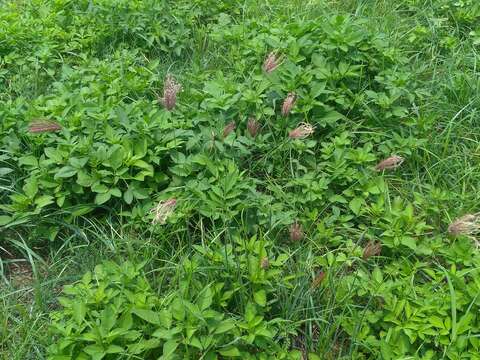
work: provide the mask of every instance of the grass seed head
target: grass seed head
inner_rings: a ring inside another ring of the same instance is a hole
[[[29,133],[33,133],[54,132],[62,129],[61,125],[53,121],[46,119],[38,119],[31,121],[29,125]]]
[[[480,233],[480,212],[475,214],[467,214],[453,221],[449,226],[447,231],[450,235],[454,236],[458,236],[463,235],[471,237]]]
[[[234,131],[236,127],[236,123],[233,121],[232,121],[225,126],[223,130],[223,138],[226,138],[230,133]]]
[[[303,139],[313,134],[315,130],[315,127],[310,124],[306,123],[300,123],[297,128],[289,132],[289,137],[292,139]]]
[[[274,71],[281,63],[281,59],[276,52],[272,51],[268,55],[265,59],[263,65],[263,70],[268,74]]]
[[[304,238],[304,234],[302,226],[297,221],[290,226],[289,232],[290,236],[290,240],[295,242],[300,241]]]
[[[311,288],[314,289],[320,286],[321,284],[324,280],[326,276],[326,273],[322,271],[319,271],[313,280],[311,284]]]
[[[378,171],[382,171],[386,169],[395,169],[399,167],[404,161],[405,159],[402,157],[397,155],[393,155],[388,158],[383,160],[379,163],[376,165],[375,170]]]
[[[296,101],[296,97],[295,93],[291,92],[290,92],[285,99],[282,106],[282,110],[281,112],[283,116],[288,116],[290,113]]]
[[[265,270],[269,268],[270,265],[269,260],[267,257],[263,257],[261,260],[261,265],[260,263],[261,268]]]
[[[363,253],[363,259],[366,260],[371,257],[380,255],[382,246],[380,242],[370,241],[369,241],[365,247]]]
[[[166,223],[167,218],[172,214],[176,206],[177,200],[174,198],[170,198],[172,199],[164,200],[160,201],[150,212],[154,213],[154,217],[152,221],[153,224],[158,224],[162,225]]]
[[[251,117],[252,118],[249,118],[247,125],[247,129],[250,135],[255,138],[257,135],[260,129],[260,124],[255,118]]]
[[[167,75],[166,79],[165,80],[164,87],[163,98],[160,99],[160,101],[168,111],[170,111],[176,106],[177,96],[178,93],[181,89],[181,85],[176,82],[174,78],[170,75]]]

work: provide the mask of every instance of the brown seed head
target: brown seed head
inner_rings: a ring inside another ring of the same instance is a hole
[[[260,124],[255,118],[251,117],[252,118],[249,118],[247,125],[247,129],[249,133],[252,137],[256,137],[258,133],[260,128]]]
[[[304,238],[304,234],[302,226],[297,222],[296,222],[291,225],[289,230],[290,236],[290,240],[296,242],[301,240]]]
[[[266,73],[270,73],[274,71],[281,63],[281,59],[277,54],[276,52],[270,52],[264,61],[263,68],[263,69]]]
[[[394,155],[390,157],[386,159],[385,159],[376,165],[375,170],[378,171],[382,171],[386,169],[393,169],[397,168],[404,162],[404,158],[400,156]]]
[[[447,230],[450,235],[455,236],[465,235],[471,237],[480,233],[480,212],[475,214],[467,214],[457,219],[449,225],[448,230]]]
[[[153,224],[165,224],[165,223],[167,219],[173,212],[176,206],[177,200],[174,198],[172,198],[167,200],[161,201],[152,209],[151,208],[151,213],[154,213],[154,217],[152,221]]]
[[[31,121],[29,125],[29,133],[33,133],[54,132],[62,129],[61,125],[53,121],[46,119],[38,119]]]
[[[310,124],[306,123],[300,123],[297,128],[289,132],[289,137],[292,139],[302,139],[307,137],[314,133],[315,127]]]
[[[282,106],[282,110],[281,112],[283,116],[288,116],[290,113],[294,105],[296,100],[296,95],[294,94],[296,93],[290,92],[285,99]]]
[[[369,241],[365,247],[363,253],[363,259],[366,260],[371,257],[380,255],[382,246],[380,242],[370,241]]]
[[[159,99],[160,101],[168,111],[171,111],[176,105],[177,95],[180,90],[181,90],[181,85],[176,82],[174,78],[170,75],[167,75],[166,79],[165,80],[164,87],[163,98]]]
[[[261,265],[260,263],[261,268],[265,270],[269,268],[270,264],[268,259],[267,257],[263,257],[261,260]]]
[[[231,132],[235,130],[236,126],[235,122],[233,121],[232,121],[225,126],[223,130],[223,138],[226,138]]]
[[[324,280],[326,276],[326,273],[322,271],[319,271],[313,280],[311,284],[311,288],[314,289],[321,285],[321,284]]]

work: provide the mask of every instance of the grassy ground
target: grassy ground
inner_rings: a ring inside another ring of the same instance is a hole
[[[205,291],[213,294],[205,306],[236,325],[199,350],[192,350],[187,329],[200,325],[175,319],[184,332],[171,358],[259,358],[263,352],[267,358],[374,359],[478,359],[480,330],[477,234],[480,230],[480,219],[473,215],[454,229],[448,227],[457,217],[478,212],[480,175],[479,89],[480,6],[473,0],[325,1],[181,1],[160,3],[153,1],[28,1],[3,1],[0,13],[0,225],[1,282],[0,287],[0,355],[6,359],[76,359],[80,350],[46,349],[69,336],[80,344],[82,329],[100,324],[102,304],[86,300],[87,310],[70,336],[53,331],[51,325],[77,322],[77,317],[60,298],[63,286],[73,284],[106,260],[144,264],[137,277],[147,279],[154,299],[142,307],[172,311],[173,298],[198,305]],[[169,73],[183,86],[174,111],[167,111],[158,101]],[[122,350],[123,359],[167,358],[165,341],[152,348]],[[48,118],[62,125],[60,133],[29,134],[28,124],[35,118]],[[165,224],[156,224],[149,210],[170,197],[178,204]],[[266,55],[274,49],[282,56],[282,64],[269,75],[261,67]],[[399,168],[374,171],[375,165],[394,154],[405,159]],[[316,127],[307,138],[294,139],[288,134],[303,121]],[[295,92],[298,100],[288,116],[281,116],[282,103],[289,92]],[[146,321],[135,320],[143,340],[154,336]],[[247,121],[254,116],[262,128],[255,137],[248,133]],[[79,287],[69,295],[76,300],[88,297]],[[252,307],[261,320],[247,326]],[[105,282],[107,288],[119,281],[114,272]],[[233,133],[223,135],[230,121],[237,123]],[[207,330],[196,330],[201,342],[210,335]],[[105,280],[94,278],[92,290]],[[118,354],[105,355],[108,359],[121,358]]]

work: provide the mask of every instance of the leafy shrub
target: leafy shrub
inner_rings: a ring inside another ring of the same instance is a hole
[[[233,291],[225,291],[222,283],[203,283],[201,291],[189,294],[185,291],[169,291],[168,295],[160,297],[154,293],[145,279],[141,265],[126,263],[119,265],[109,262],[96,267],[94,273],[86,273],[78,283],[65,287],[64,292],[66,296],[60,298],[63,309],[54,313],[52,329],[58,339],[56,343],[49,348],[49,359],[114,359],[137,357],[144,359],[178,359],[203,357],[207,359],[228,358],[265,359],[299,359],[300,354],[287,354],[274,340],[277,330],[277,321],[266,321],[260,307],[265,306],[265,294],[254,296],[256,303],[250,301],[244,305],[239,314],[228,313],[222,308],[222,304],[233,295]],[[192,266],[189,261],[183,267]]]

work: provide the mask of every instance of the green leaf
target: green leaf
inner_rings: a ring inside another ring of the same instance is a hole
[[[405,236],[401,238],[401,241],[402,245],[406,246],[413,250],[415,250],[417,246],[416,242],[414,238],[407,236]]]
[[[0,177],[2,177],[14,171],[13,169],[4,167],[0,167]]]
[[[382,283],[383,279],[383,275],[379,267],[375,267],[372,273],[372,278],[378,283]]]
[[[179,344],[178,343],[176,340],[170,340],[166,342],[163,347],[163,356],[164,358],[168,357],[175,352]]]
[[[220,355],[227,357],[240,357],[241,355],[241,354],[237,347],[233,346],[231,346],[224,349],[221,349],[218,351]]]
[[[185,308],[181,300],[177,298],[177,299],[174,300],[171,305],[171,312],[173,316],[176,320],[182,321],[185,317]]]
[[[158,314],[158,317],[161,325],[168,329],[169,328],[171,327],[172,323],[172,315],[169,311],[165,310],[161,310]]]
[[[139,200],[146,199],[149,197],[149,194],[147,189],[134,189],[132,190],[134,198]]]
[[[110,305],[105,308],[101,313],[101,326],[105,331],[105,333],[107,333],[112,329],[115,324],[117,317],[117,316],[114,309],[112,305]]]
[[[159,339],[151,339],[147,340],[141,340],[134,344],[128,346],[129,350],[129,351],[133,353],[134,354],[139,354],[143,353],[148,350],[157,348],[160,346],[160,342],[161,343]]]
[[[103,184],[98,181],[92,185],[91,188],[92,191],[98,193],[107,193],[109,189],[108,188],[107,186]]]
[[[112,151],[111,151],[109,155],[108,164],[114,169],[118,169],[123,164],[123,160],[125,155],[123,148],[119,145],[115,146]]]
[[[13,219],[12,217],[5,215],[0,215],[0,226],[2,226],[6,225],[12,221]]]
[[[45,148],[44,152],[47,157],[57,163],[61,163],[63,161],[63,157],[62,152],[57,149],[50,147],[46,148]]]
[[[132,308],[132,313],[136,315],[145,321],[146,321],[152,324],[159,325],[161,324],[159,317],[157,313],[151,310],[145,309],[134,308],[133,310]]]
[[[54,177],[55,179],[60,178],[68,178],[74,176],[77,172],[78,171],[74,168],[70,166],[64,166],[56,173]]]
[[[53,196],[49,195],[43,195],[35,199],[35,204],[36,204],[38,208],[42,208],[54,202],[54,200]]]
[[[117,188],[113,188],[109,190],[110,194],[113,196],[117,197],[121,197],[122,195],[121,191],[119,191],[121,190]]]
[[[321,117],[321,121],[327,123],[327,124],[331,124],[337,121],[338,120],[343,119],[344,117],[342,114],[336,111],[330,111],[325,114],[325,115]]]
[[[349,206],[352,211],[355,215],[359,215],[361,210],[361,208],[365,203],[364,199],[359,197],[356,197],[350,201]]]
[[[71,157],[69,160],[70,165],[75,168],[78,169],[80,169],[84,167],[88,161],[89,160],[88,157],[77,158],[75,157]]]
[[[109,192],[105,193],[101,193],[96,195],[95,200],[95,204],[100,205],[106,203],[111,197],[111,193]]]
[[[30,156],[25,156],[20,158],[19,160],[19,164],[22,165],[30,166],[34,167],[38,167],[38,162],[37,158],[32,155],[28,155]]]
[[[138,160],[133,163],[133,166],[140,168],[141,168],[148,171],[149,173],[153,173],[153,166],[142,160]]]
[[[197,304],[201,311],[205,310],[211,306],[213,297],[213,294],[209,286],[200,293],[198,298],[197,300]]]
[[[38,186],[37,179],[33,177],[32,178],[28,178],[24,186],[23,185],[23,189],[26,195],[31,199],[33,199],[37,193],[38,191]]]
[[[265,290],[262,289],[254,293],[254,299],[257,304],[263,307],[266,306],[266,294]]]
[[[94,178],[93,178],[87,174],[84,170],[79,170],[77,173],[77,179],[76,183],[84,187],[91,187],[94,183]]]
[[[230,331],[231,329],[235,328],[235,321],[229,319],[221,322],[216,328],[214,332],[214,334],[221,334]]]
[[[256,308],[254,304],[250,302],[246,305],[245,314],[245,319],[247,322],[251,322],[255,317],[256,313]]]
[[[117,345],[111,345],[107,348],[106,353],[108,354],[112,354],[121,353],[125,350],[123,348]]]
[[[88,345],[82,350],[86,353],[89,354],[92,358],[92,360],[99,360],[103,358],[106,354],[104,351],[102,346],[98,345]]]
[[[124,192],[123,196],[124,200],[127,204],[131,204],[133,200],[133,192],[131,188],[129,188]]]
[[[86,305],[81,299],[77,299],[72,305],[73,314],[73,318],[78,325],[80,325],[83,321],[85,317],[86,313]]]

